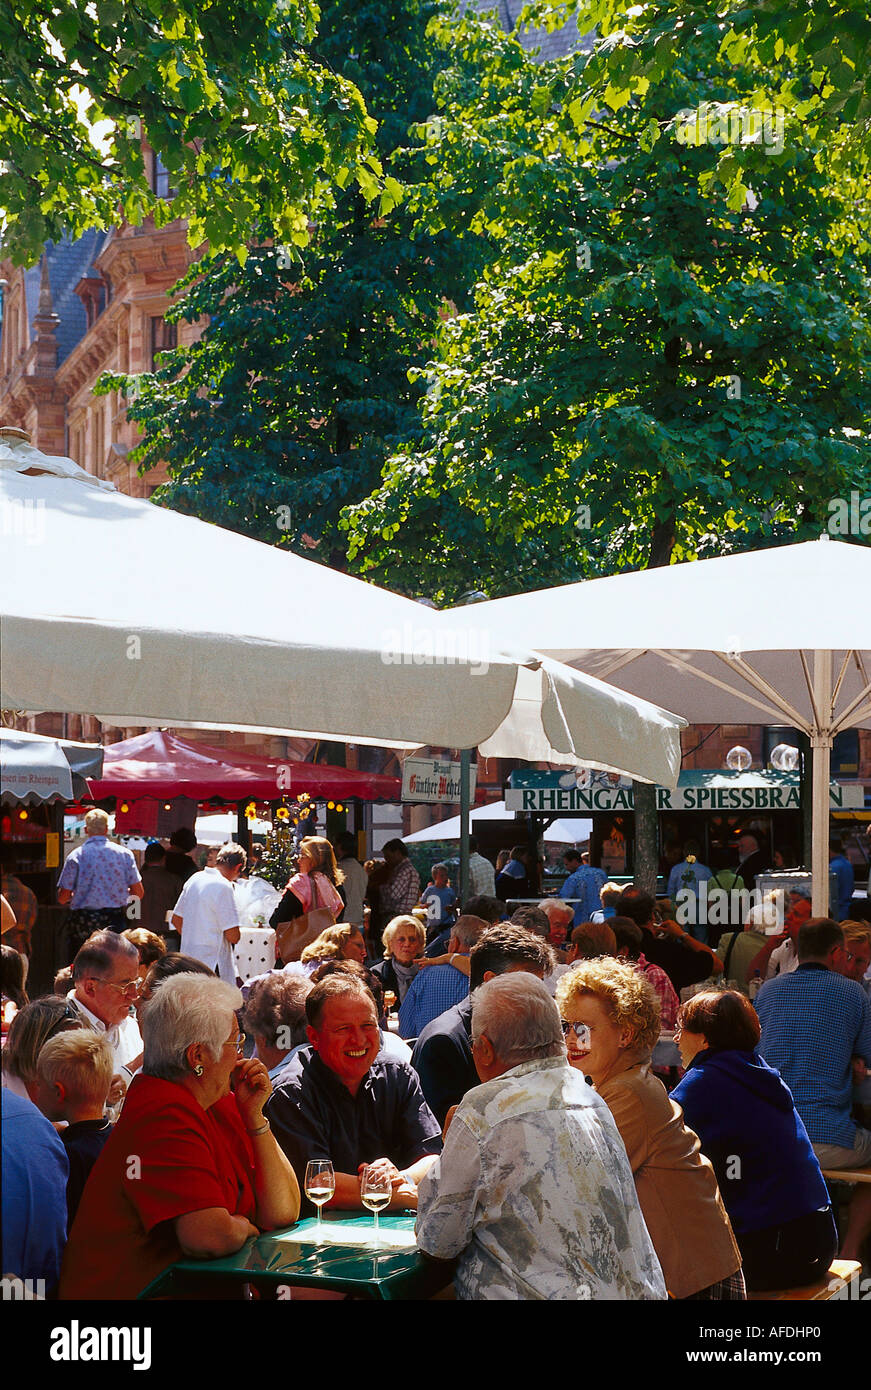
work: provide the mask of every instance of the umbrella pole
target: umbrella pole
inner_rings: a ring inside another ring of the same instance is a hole
[[[236,812],[237,826],[236,837],[236,841],[246,852],[246,854],[250,854],[251,842],[251,837],[247,818],[245,813],[248,801],[237,802]]]
[[[814,725],[811,733],[812,759],[813,833],[812,856],[812,909],[814,917],[827,917],[830,912],[829,867],[829,810],[831,754],[833,740],[831,728],[832,682],[832,654],[830,650],[817,650],[814,654],[813,696],[815,708]],[[821,727],[820,720],[825,720],[825,725]]]
[[[469,892],[469,856],[470,812],[471,750],[463,749],[460,753],[461,774],[460,803],[460,901],[464,911]]]

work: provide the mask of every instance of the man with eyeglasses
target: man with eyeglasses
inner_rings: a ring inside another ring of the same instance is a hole
[[[132,1078],[126,1065],[142,1054],[142,1040],[132,1007],[139,991],[139,955],[132,943],[108,929],[94,933],[78,951],[72,966],[74,986],[70,1001],[85,1025],[105,1035],[113,1054],[115,1074],[109,1096],[110,1103],[119,1098]]]

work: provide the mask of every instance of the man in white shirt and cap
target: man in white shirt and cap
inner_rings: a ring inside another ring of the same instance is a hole
[[[236,970],[232,947],[240,939],[239,912],[232,887],[246,865],[248,855],[240,845],[230,842],[220,848],[215,866],[198,872],[188,879],[175,906],[171,924],[181,933],[181,952],[203,962],[229,984],[236,984]]]

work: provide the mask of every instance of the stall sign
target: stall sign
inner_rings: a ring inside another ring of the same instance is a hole
[[[762,772],[754,774],[681,774],[676,790],[657,786],[657,809],[663,811],[756,812],[801,809],[801,794],[798,776]],[[505,796],[506,809],[520,812],[562,815],[570,813],[633,811],[634,805],[632,784],[625,779],[593,776],[587,786],[566,786],[567,776],[559,771],[513,774]],[[830,783],[830,806],[834,811],[864,807],[864,787],[859,784],[834,783]]]
[[[403,765],[401,800],[409,802],[455,804],[461,801],[461,763],[421,758],[407,758]],[[470,770],[470,802],[474,801],[476,785],[476,769],[473,765]]]

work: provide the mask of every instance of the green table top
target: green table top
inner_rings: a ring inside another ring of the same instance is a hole
[[[317,1218],[306,1218],[289,1227],[252,1238],[235,1254],[209,1261],[186,1259],[171,1266],[140,1294],[140,1298],[169,1297],[195,1282],[233,1279],[274,1290],[282,1285],[318,1286],[384,1300],[427,1299],[451,1282],[451,1268],[424,1260],[416,1249],[413,1215],[384,1214],[379,1217],[379,1247],[374,1246],[374,1218],[367,1213],[325,1213],[320,1237],[317,1232]]]

